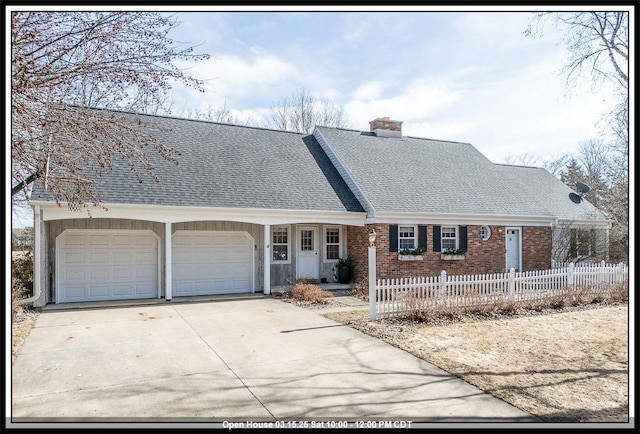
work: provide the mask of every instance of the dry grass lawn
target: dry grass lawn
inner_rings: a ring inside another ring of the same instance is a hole
[[[461,378],[487,392],[545,421],[562,422],[628,422],[628,305],[618,305],[531,316],[453,323],[442,325],[423,325],[400,321],[388,321],[368,322],[368,312],[360,311],[325,313],[327,317],[382,339]]]

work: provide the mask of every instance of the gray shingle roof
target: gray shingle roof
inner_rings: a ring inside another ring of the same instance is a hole
[[[104,203],[127,204],[145,204],[179,206],[338,211],[364,212],[362,208],[312,136],[302,134],[200,121],[154,116],[142,116],[146,128],[154,133],[164,144],[181,152],[178,165],[165,161],[153,149],[149,153],[160,181],[156,182],[143,172],[144,183],[140,183],[124,161],[117,161],[113,170],[96,179],[97,188]],[[32,200],[51,200],[51,195],[38,184],[33,187]],[[127,114],[133,120],[134,114]]]
[[[409,137],[395,138],[378,137],[368,132],[324,127],[317,128],[377,211],[449,214],[493,215],[590,220],[605,220],[606,216],[585,200],[578,206],[569,200],[570,189],[544,169],[499,165],[492,163],[470,144]]]

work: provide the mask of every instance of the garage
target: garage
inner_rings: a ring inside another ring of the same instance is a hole
[[[151,230],[91,230],[69,229],[56,238],[56,270],[58,270],[56,278],[56,303],[80,302],[148,298],[159,297],[159,239]]]
[[[245,231],[176,231],[172,238],[172,273],[173,279],[172,292],[174,297],[185,296],[240,293],[254,292],[253,279],[253,261],[254,239]]]

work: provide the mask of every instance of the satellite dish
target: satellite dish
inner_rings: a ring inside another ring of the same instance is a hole
[[[576,185],[578,192],[581,196],[586,193],[590,190],[590,187],[587,185],[583,183],[579,182],[577,182]]]
[[[578,192],[577,194],[573,192],[569,194],[569,197],[571,201],[577,204],[579,204],[582,202],[584,194],[588,192],[591,188],[589,186],[583,183],[579,182],[576,183],[576,188]]]
[[[580,204],[582,200],[583,200],[581,196],[573,192],[569,194],[571,201],[577,204]]]

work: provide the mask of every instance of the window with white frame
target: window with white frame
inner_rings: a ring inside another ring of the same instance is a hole
[[[588,258],[595,254],[595,231],[590,229],[571,229],[570,236],[570,240],[569,259],[577,259]]]
[[[416,230],[415,226],[399,226],[398,231],[398,235],[399,251],[406,249],[412,250],[416,248]]]
[[[290,262],[290,252],[289,231],[289,227],[284,226],[282,227],[272,227],[272,241],[271,245],[272,249],[272,262]]]
[[[480,229],[480,237],[483,241],[487,241],[490,237],[491,235],[491,231],[489,226],[481,226]]]
[[[341,246],[340,227],[325,227],[325,261],[331,261],[338,260],[340,257]]]
[[[441,247],[442,251],[451,250],[457,250],[458,246],[457,231],[457,227],[449,227],[441,226]]]

